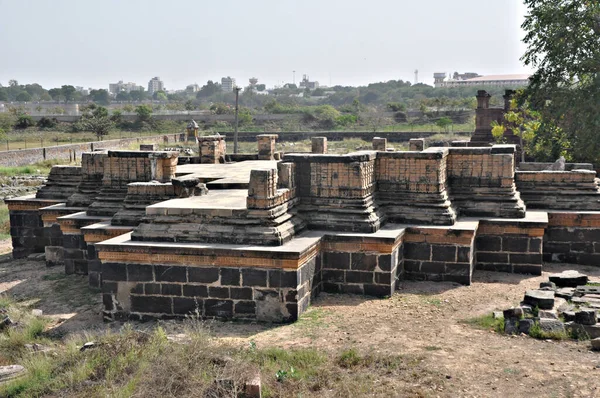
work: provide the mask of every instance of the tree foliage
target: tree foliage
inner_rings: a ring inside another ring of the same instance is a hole
[[[86,105],[82,110],[82,116],[80,122],[83,128],[96,134],[98,140],[101,140],[103,136],[107,135],[114,126],[114,121],[109,117],[107,108],[94,104]]]
[[[600,162],[600,140],[598,136],[600,129],[600,3],[596,0],[524,0],[529,12],[522,26],[526,33],[524,40],[528,47],[522,59],[525,64],[537,68],[523,97],[536,110],[540,112],[540,127],[533,141],[539,143],[544,142],[549,146],[544,149],[549,156],[556,158],[567,148],[571,148],[572,160]]]

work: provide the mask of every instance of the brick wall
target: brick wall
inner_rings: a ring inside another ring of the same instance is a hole
[[[404,239],[404,279],[411,280],[450,281],[470,285],[474,262],[473,246],[476,224],[463,229],[450,227],[446,228],[411,227],[407,229]]]
[[[600,265],[600,213],[584,212],[552,211],[548,213],[548,226],[545,231],[543,246],[543,253],[544,261],[549,262],[563,262],[596,266]]]

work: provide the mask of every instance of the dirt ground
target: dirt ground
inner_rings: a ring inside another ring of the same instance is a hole
[[[424,368],[444,377],[434,386],[428,385],[429,396],[450,397],[600,397],[600,353],[590,351],[589,342],[536,340],[526,336],[507,336],[466,325],[464,320],[518,304],[526,289],[536,287],[551,273],[567,269],[577,269],[596,278],[600,277],[600,268],[571,265],[547,265],[541,277],[476,271],[472,286],[463,286],[451,283],[405,282],[391,299],[377,299],[348,295],[321,295],[298,323],[287,325],[276,325],[210,321],[206,323],[214,335],[226,341],[245,346],[253,342],[258,346],[299,347],[314,347],[329,353],[338,353],[343,349],[354,348],[364,353],[407,355],[422,359]],[[61,268],[46,268],[42,260],[12,260],[5,255],[0,257],[0,290],[21,300],[31,300],[33,308],[40,308],[55,321],[54,333],[61,335],[88,330],[117,329],[123,325],[116,323],[108,324],[102,323],[100,295],[88,289],[86,277],[64,274]],[[163,325],[172,333],[177,333],[180,323],[168,322]],[[151,328],[152,323],[134,325],[140,328]],[[389,396],[397,396],[391,386]]]

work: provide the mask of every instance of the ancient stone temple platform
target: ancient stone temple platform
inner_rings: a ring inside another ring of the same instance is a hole
[[[320,292],[360,294],[384,298],[394,294],[399,280],[427,280],[470,284],[473,273],[482,270],[540,275],[544,261],[569,261],[593,265],[600,265],[600,211],[595,211],[600,195],[594,172],[587,165],[566,166],[564,171],[545,171],[544,166],[522,163],[516,168],[516,145],[436,147],[426,149],[424,140],[414,140],[412,151],[392,152],[381,139],[374,140],[374,149],[341,155],[328,154],[325,136],[313,139],[313,153],[275,154],[275,135],[258,137],[258,154],[228,155],[222,136],[208,136],[198,140],[200,156],[177,165],[177,154],[157,151],[112,151],[88,155],[81,171],[81,180],[68,198],[19,198],[9,203],[16,241],[23,238],[19,251],[61,248],[66,272],[87,273],[90,285],[102,289],[105,320],[184,317],[190,314],[214,318],[285,322],[296,320]],[[24,238],[56,229],[59,224],[62,243],[53,240],[29,241]]]

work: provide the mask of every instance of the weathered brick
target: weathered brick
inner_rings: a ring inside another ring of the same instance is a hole
[[[492,236],[485,235],[481,236],[476,236],[476,249],[479,251],[500,251],[502,248],[502,238],[498,236]]]
[[[148,283],[144,284],[144,291],[146,295],[160,295],[161,293],[161,287],[159,283]]]
[[[357,294],[361,295],[364,294],[363,284],[341,284],[339,287],[341,293],[350,294]]]
[[[237,314],[241,314],[245,315],[250,314],[255,314],[256,312],[256,303],[253,301],[239,301],[235,303],[234,308],[234,313]]]
[[[206,299],[204,302],[205,315],[210,317],[211,316],[223,318],[229,318],[233,316],[233,301],[229,300]]]
[[[432,261],[456,262],[456,253],[457,251],[456,246],[442,245],[432,245]]]
[[[392,295],[394,290],[394,286],[369,284],[364,284],[364,294],[367,295],[377,297],[388,297]]]
[[[345,282],[345,271],[332,270],[328,270],[326,269],[322,271],[323,282]]]
[[[164,295],[181,296],[182,294],[182,289],[181,285],[177,284],[162,283],[161,286],[161,294]]]
[[[156,281],[173,282],[187,282],[187,267],[171,266],[165,266],[157,265],[155,267]]]
[[[441,262],[435,262],[425,261],[421,263],[421,272],[429,274],[441,274],[445,273],[445,263]]]
[[[154,296],[141,296],[133,295],[130,297],[131,305],[132,312],[157,313],[172,314],[172,301],[170,297]]]
[[[373,283],[374,281],[374,277],[372,272],[351,271],[347,271],[346,274],[346,283]]]
[[[380,270],[385,271],[390,271],[392,268],[392,255],[388,254],[384,255],[380,255],[378,259],[378,263]]]
[[[324,252],[322,259],[322,264],[323,268],[330,269],[350,269],[350,253],[336,252]]]
[[[109,281],[127,281],[127,276],[126,265],[121,263],[102,263],[102,271],[103,279]]]
[[[221,280],[221,285],[226,286],[224,285],[233,286],[240,286],[240,270],[237,268],[220,268]]]
[[[187,285],[183,285],[183,295],[189,297],[201,297],[203,298],[208,297],[208,290],[207,286],[201,285],[191,285],[185,284]]]
[[[267,287],[268,283],[267,270],[262,270],[250,268],[243,268],[242,271],[242,286],[252,286]]]
[[[211,283],[215,282],[219,280],[219,269],[212,267],[189,267],[188,272],[188,282],[205,283]]]
[[[411,260],[431,260],[431,245],[426,243],[420,243],[406,242],[404,245],[404,258]]]
[[[182,315],[193,314],[197,314],[202,315],[203,311],[203,300],[189,298],[173,297],[173,313]]]
[[[472,258],[471,257],[472,253],[470,247],[458,247],[457,250],[457,262],[471,262]]]
[[[502,251],[513,252],[528,252],[529,241],[528,237],[512,237],[506,236],[502,238]]]
[[[209,286],[208,291],[210,297],[215,298],[229,298],[229,288],[227,287]]]
[[[298,280],[297,271],[268,270],[269,278],[269,287],[295,288],[298,286]]]
[[[153,273],[153,269],[152,265],[146,264],[127,264],[127,281],[153,281],[154,279]]]
[[[477,255],[477,262],[496,263],[508,263],[508,253],[485,252],[478,252]]]
[[[510,253],[509,258],[509,262],[514,265],[517,264],[540,264],[541,266],[542,260],[542,253],[530,254],[520,254]]]

